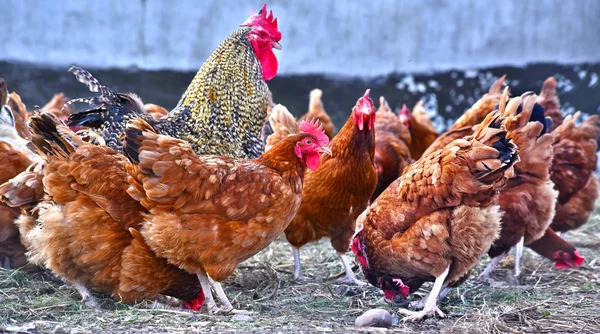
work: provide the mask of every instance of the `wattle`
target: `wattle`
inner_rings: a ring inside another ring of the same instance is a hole
[[[272,79],[276,76],[278,69],[278,61],[271,47],[266,47],[268,48],[263,49],[259,57],[259,61],[261,65],[262,73],[264,80],[268,81]]]
[[[315,152],[311,152],[306,159],[306,165],[310,170],[315,171],[319,167],[320,163],[320,157],[319,153]]]

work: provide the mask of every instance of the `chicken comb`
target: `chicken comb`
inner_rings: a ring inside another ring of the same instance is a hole
[[[359,99],[357,103],[357,108],[360,104],[359,111],[365,114],[369,114],[375,109],[373,101],[370,98],[370,89],[367,89],[363,96]]]
[[[317,140],[320,146],[324,146],[328,144],[329,140],[328,136],[324,133],[323,128],[319,121],[314,119],[310,121],[302,121],[299,126],[299,129],[304,132],[313,135]]]
[[[281,38],[281,34],[278,29],[278,25],[277,18],[273,18],[272,10],[269,11],[267,16],[267,8],[265,3],[259,12],[255,14],[254,10],[251,10],[251,16],[239,26],[251,27],[256,26],[260,26],[267,30],[276,41],[279,41]]]

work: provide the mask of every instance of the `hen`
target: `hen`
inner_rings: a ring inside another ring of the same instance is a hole
[[[412,110],[412,113],[408,113],[407,105],[403,105],[399,115],[400,119],[409,130],[411,138],[413,138],[410,147],[410,154],[413,159],[418,160],[429,146],[435,141],[438,136],[438,134],[433,125],[433,124],[427,115],[423,105],[423,101],[419,101]]]
[[[504,81],[506,76],[502,76],[492,85],[488,93],[484,94],[480,100],[479,100],[458,119],[448,131],[440,135],[425,151],[422,155],[428,155],[444,147],[452,141],[472,134],[474,131],[472,127],[482,122],[489,113],[491,113],[498,104],[502,95],[502,90],[504,86]]]
[[[180,140],[156,134],[144,120],[134,120],[125,131],[124,152],[134,165],[128,166],[130,188],[127,192],[148,211],[141,232],[151,249],[174,265],[198,276],[210,312],[220,312],[213,298],[211,286],[227,312],[234,310],[219,283],[230,275],[239,263],[254,255],[270,243],[286,228],[300,206],[305,168],[316,170],[321,162],[319,152],[328,152],[328,138],[314,123],[302,122],[299,127],[302,133],[284,138],[280,143],[257,159],[247,160],[213,156],[198,156],[193,150],[191,145]]]
[[[100,91],[102,96],[87,99],[93,110],[70,116],[70,125],[84,125],[100,131],[109,146],[118,151],[122,148],[122,133],[129,120],[140,117],[150,124],[157,132],[189,142],[197,154],[215,154],[241,158],[254,158],[259,156],[265,151],[261,139],[261,130],[266,120],[269,92],[266,82],[276,76],[278,64],[273,48],[281,49],[279,42],[281,38],[277,21],[264,5],[257,15],[253,13],[241,26],[224,40],[202,66],[177,105],[167,116],[157,120],[142,112],[135,101],[123,100],[123,94],[116,94],[108,90],[85,72],[76,68],[72,70],[78,79],[88,85],[92,91]]]
[[[302,196],[302,203],[296,215],[285,231],[286,237],[293,247],[294,263],[295,267],[294,276],[298,279],[302,279],[299,252],[299,248],[308,243],[326,237],[330,238],[333,248],[337,251],[345,272],[345,277],[340,280],[342,282],[363,285],[365,283],[357,280],[345,255],[348,250],[351,237],[354,231],[356,217],[365,209],[377,183],[377,172],[374,164],[375,134],[374,124],[376,117],[375,108],[367,90],[363,97],[359,98],[348,120],[331,142],[332,155],[323,157],[322,166],[316,171],[310,171],[306,174]],[[275,134],[280,136],[279,128],[293,129],[294,120],[292,115],[287,113],[282,122],[290,125],[283,127],[271,121]],[[287,138],[283,134],[279,138]],[[275,109],[270,121],[275,114]]]
[[[414,162],[411,156],[410,148],[412,144],[412,138],[407,127],[403,123],[400,117],[392,111],[383,95],[380,99],[380,106],[377,112],[377,116],[378,120],[375,124],[375,136],[376,140],[374,157],[374,161],[377,171],[377,185],[371,199],[373,201],[395,180],[401,175],[405,167]]]
[[[309,103],[309,109],[307,113],[300,117],[299,121],[306,120],[318,120],[322,126],[328,138],[333,139],[335,131],[335,127],[330,117],[325,110],[323,106],[322,100],[322,96],[323,92],[319,89],[314,89],[310,92]]]
[[[495,202],[498,192],[514,174],[513,166],[519,159],[516,146],[511,139],[516,131],[529,121],[535,99],[532,95],[527,95],[509,100],[506,91],[500,103],[498,112],[490,113],[473,135],[453,141],[442,149],[427,155],[405,169],[401,177],[392,183],[358,218],[356,235],[352,242],[352,247],[365,276],[371,284],[382,289],[387,300],[398,295],[405,297],[419,288],[426,281],[436,281],[421,312],[402,311],[411,314],[403,320],[417,320],[429,315],[444,315],[435,304],[442,288],[456,286],[464,281],[481,256],[485,254],[498,235],[501,215]]]
[[[144,208],[127,194],[126,190],[129,186],[126,168],[127,158],[108,147],[89,144],[77,136],[49,112],[31,116],[30,125],[33,132],[32,141],[47,162],[45,168],[22,173],[0,189],[5,200],[16,207],[41,201],[37,180],[42,176],[45,193],[45,199],[17,221],[32,262],[45,265],[60,277],[74,285],[90,306],[98,306],[87,288],[112,294],[115,299],[130,302],[157,298],[162,294],[190,301],[187,306],[196,309],[202,306],[203,294],[195,277],[159,258],[149,249],[138,230],[142,223]]]
[[[28,155],[28,153],[32,154],[26,147],[26,140],[20,137],[16,129],[22,124],[23,120],[18,113],[13,111],[7,104],[9,99],[7,87],[4,79],[0,78],[0,184],[5,182],[14,177],[26,169],[32,163],[32,159]],[[19,235],[18,230],[14,223],[19,214],[19,209],[11,207],[3,203],[0,203],[0,267],[7,268],[18,268],[26,264],[25,250],[19,239]]]
[[[594,204],[598,196],[598,180],[594,173],[597,163],[598,137],[600,133],[600,118],[597,114],[590,116],[579,125],[575,124],[580,116],[578,111],[575,115],[569,115],[564,119],[563,123],[552,132],[554,139],[553,147],[554,155],[551,172],[551,178],[559,193],[555,218],[550,227],[555,231],[564,232],[577,228],[586,223],[594,208]]]
[[[541,238],[550,224],[554,215],[555,204],[558,193],[550,179],[550,170],[552,159],[552,135],[548,132],[552,130],[551,119],[544,117],[544,109],[538,104],[534,104],[531,118],[538,122],[531,122],[512,133],[512,142],[517,146],[520,160],[514,167],[515,176],[508,181],[505,187],[501,190],[497,203],[500,207],[502,214],[502,225],[500,235],[490,248],[488,254],[492,259],[481,275],[481,279],[488,280],[491,272],[506,255],[510,249],[516,246],[515,267],[514,277],[518,278],[520,274],[520,262],[523,251],[523,247]]]

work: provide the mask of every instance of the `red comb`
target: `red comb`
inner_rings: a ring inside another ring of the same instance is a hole
[[[258,13],[256,13],[251,9],[251,16],[244,22],[239,26],[245,26],[249,27],[260,26],[267,30],[273,38],[278,42],[281,38],[281,34],[278,29],[278,25],[277,18],[273,18],[272,9],[269,12],[267,16],[267,12],[266,2]]]
[[[408,110],[406,104],[404,104],[403,103],[402,108],[400,112],[400,115],[408,115]]]
[[[329,139],[325,133],[324,133],[322,125],[318,121],[313,119],[312,121],[302,121],[299,126],[299,129],[304,132],[313,135],[318,141],[319,145],[324,146],[329,143]]]

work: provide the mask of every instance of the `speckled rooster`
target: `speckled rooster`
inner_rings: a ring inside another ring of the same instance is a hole
[[[202,66],[175,108],[160,120],[155,120],[148,114],[138,97],[133,94],[124,94],[116,93],[99,83],[89,72],[74,66],[70,70],[80,82],[84,83],[94,92],[100,92],[102,96],[75,100],[89,103],[93,109],[72,115],[69,119],[69,126],[87,126],[100,132],[109,146],[120,151],[122,147],[122,133],[129,121],[134,118],[142,118],[147,122],[160,134],[172,136],[189,142],[197,154],[216,154],[239,158],[255,158],[260,156],[264,151],[260,136],[262,127],[266,121],[269,90],[266,82],[276,76],[278,64],[273,48],[281,49],[277,19],[273,17],[272,10],[267,14],[266,3],[256,15],[252,10],[251,16],[235,31],[224,40]]]

